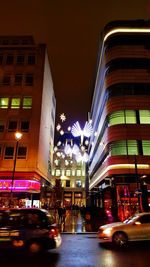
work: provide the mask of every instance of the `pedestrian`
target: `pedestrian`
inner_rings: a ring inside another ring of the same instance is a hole
[[[66,210],[65,205],[62,210],[62,222],[65,223],[66,214]]]
[[[58,210],[58,223],[62,223],[62,220],[63,216],[62,218],[63,212],[63,211],[62,207],[59,207]]]

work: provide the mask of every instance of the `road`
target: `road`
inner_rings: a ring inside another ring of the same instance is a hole
[[[139,244],[141,243],[135,243],[128,246],[128,248],[119,250],[113,249],[109,246],[100,247],[96,234],[62,234],[62,245],[60,248],[50,251],[46,254],[32,257],[26,257],[25,255],[17,254],[1,256],[0,259],[0,266],[3,267],[66,267],[142,267],[149,267],[150,265],[149,260],[150,242]]]

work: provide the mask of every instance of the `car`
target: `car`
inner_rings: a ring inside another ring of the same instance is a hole
[[[109,242],[114,245],[120,247],[126,246],[128,242],[133,241],[139,241],[150,240],[150,212],[142,212],[144,213],[139,213],[135,214],[124,221],[122,222],[116,222],[100,226],[98,232],[98,236],[100,244],[105,242]]]
[[[57,224],[55,222],[54,218],[47,210],[36,208],[12,208],[8,209],[0,209],[0,251],[8,249],[22,250],[23,249],[27,251],[32,254],[33,254],[51,249],[58,248],[61,244],[62,241]]]

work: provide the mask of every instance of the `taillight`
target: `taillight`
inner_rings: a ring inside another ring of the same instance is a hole
[[[51,230],[50,228],[49,237],[52,238],[57,237],[59,233],[58,229],[56,228],[52,228]]]

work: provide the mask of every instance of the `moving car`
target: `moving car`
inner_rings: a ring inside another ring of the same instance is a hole
[[[52,215],[50,215],[48,211],[42,209],[32,208],[13,208],[11,209],[0,209],[0,250],[11,249],[24,249],[31,253],[35,253],[59,247],[61,244],[61,238],[58,227],[55,223]]]
[[[150,240],[150,212],[146,212],[142,213],[134,214],[133,216],[122,222],[117,222],[109,224],[104,225],[99,227],[98,236],[100,243],[106,242],[110,242],[116,246],[117,246],[121,247],[126,245],[129,241],[139,241]]]

